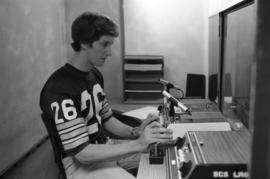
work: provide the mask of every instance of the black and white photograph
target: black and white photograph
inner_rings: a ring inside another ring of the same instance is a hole
[[[265,0],[31,0],[0,0],[0,100],[0,179],[270,179],[270,1]]]

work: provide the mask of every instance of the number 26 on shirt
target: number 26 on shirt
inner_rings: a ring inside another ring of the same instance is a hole
[[[87,109],[87,102],[89,101],[90,106],[89,107],[89,111],[86,117],[87,120],[92,118],[94,116],[94,112],[96,117],[100,123],[101,119],[101,116],[100,118],[99,111],[100,111],[102,107],[102,103],[100,102],[99,101],[98,97],[98,93],[102,93],[103,95],[103,91],[99,84],[97,84],[93,86],[93,100],[94,98],[93,102],[91,96],[86,89],[81,94],[81,111]],[[62,109],[63,115],[65,118],[65,119],[70,120],[76,119],[77,115],[77,113],[73,100],[69,99],[63,99],[60,105],[58,102],[53,102],[51,105],[51,109],[55,112],[54,117],[56,125],[64,122],[64,119],[62,118],[59,117],[60,108]],[[95,105],[95,112],[93,111],[93,105]]]

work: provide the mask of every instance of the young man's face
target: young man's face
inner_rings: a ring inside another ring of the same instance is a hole
[[[88,59],[87,59],[90,64],[91,65],[100,67],[103,66],[103,65],[105,61],[111,54],[111,47],[114,41],[114,37],[105,35],[106,36],[101,36],[99,40],[92,43],[92,47],[87,46],[86,50],[87,56]]]

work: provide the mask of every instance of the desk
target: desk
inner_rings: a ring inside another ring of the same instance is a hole
[[[187,107],[191,108],[191,111],[194,112],[218,112],[219,110],[218,106],[213,102],[208,99],[181,99],[180,101],[186,105]]]
[[[212,126],[214,125],[220,126],[221,130],[230,130],[230,126],[224,122],[222,114],[219,111],[216,105],[210,101],[206,99],[183,99],[185,100],[180,100],[187,105],[192,108],[196,108],[196,112],[194,112],[192,116],[182,116],[182,119],[185,119],[187,123],[182,125],[182,129],[185,124],[187,128],[192,123],[200,121],[199,118],[202,121],[212,122],[221,121],[217,124],[211,123],[211,126],[202,128],[203,127],[197,127],[197,128],[201,128],[201,130],[206,130],[207,129],[212,130],[216,128]],[[143,153],[141,157],[139,165],[139,168],[137,176],[138,179],[165,179],[169,178],[168,174],[166,170],[166,163],[168,160],[166,154],[163,164],[149,164],[149,154],[148,154]],[[205,105],[209,105],[211,107],[207,107],[207,110],[205,110]],[[181,137],[185,134],[182,130]],[[191,125],[192,129],[197,126],[195,125],[196,126],[192,126]],[[189,120],[191,117],[194,121]],[[145,108],[145,109],[149,109],[154,110],[150,108]],[[145,111],[141,109],[140,109],[139,111]]]
[[[232,174],[235,173],[236,177],[233,178],[243,178],[247,170],[243,165],[247,165],[250,160],[250,153],[251,135],[248,130],[239,130],[230,132],[226,131],[216,132],[211,132],[207,131],[201,132],[191,132],[198,140],[204,142],[200,150],[204,157],[204,162],[198,162],[197,168],[197,172],[192,171],[198,175],[198,170],[205,170],[205,172],[200,172],[200,174],[207,176],[211,175],[211,171],[215,172],[216,168],[211,168],[215,165],[218,167],[222,166],[225,172],[230,173],[228,178],[232,178]],[[181,179],[181,176],[177,177],[176,174],[177,170],[174,165],[174,167],[168,167],[170,162],[168,153],[166,153],[163,165],[149,165],[149,154],[142,154],[138,173],[137,178],[140,179],[167,179],[171,178],[176,179],[176,178]],[[200,156],[197,152],[192,152],[194,157],[196,154],[197,162]],[[173,177],[168,176],[170,175],[168,169],[171,169]],[[189,137],[190,138],[186,140],[190,140],[191,133],[188,133]],[[202,177],[200,178],[213,178],[211,177]],[[192,179],[193,178],[199,179],[193,175]],[[196,142],[192,144],[194,148]],[[183,146],[186,147],[187,143]],[[204,169],[200,168],[204,166]],[[240,175],[236,174],[239,172]],[[191,141],[189,143],[191,146]]]
[[[212,101],[208,99],[204,99],[192,98],[182,98],[184,99],[180,99],[180,101],[186,104],[205,104],[214,103]]]
[[[163,164],[149,164],[149,154],[147,154],[143,153],[140,160],[138,173],[137,178],[140,179],[165,179],[169,178],[167,173],[166,166],[166,162],[168,161],[167,157],[167,153],[166,153]],[[230,126],[228,123],[222,122],[219,122],[215,123],[180,123],[167,127],[173,129],[174,133],[174,137],[172,138],[177,138],[178,136],[183,137],[186,131],[190,130],[199,131],[230,131]]]
[[[191,110],[192,115],[184,114],[180,115],[179,120],[178,122],[182,123],[207,122],[227,122],[225,119],[223,114],[221,113],[216,104],[208,99],[182,99],[181,102],[183,102],[186,106],[190,108]]]
[[[209,131],[214,130],[230,130],[230,125],[224,121],[224,117],[219,111],[216,105],[210,101],[206,99],[184,99],[183,102],[191,107],[196,108],[196,112],[192,112],[192,116],[184,115],[183,114],[182,118],[186,122],[178,125],[184,129],[180,130],[181,134],[176,134],[179,136],[184,136],[184,130],[197,128],[198,131],[205,130]],[[140,160],[138,173],[137,176],[138,179],[167,179],[169,178],[168,174],[166,170],[166,163],[168,160],[166,154],[163,164],[149,164],[149,154],[143,153]],[[148,113],[154,113],[158,112],[156,107],[150,106],[146,107],[124,113],[127,115],[143,119],[147,116]],[[198,122],[206,122],[199,127]],[[191,124],[197,122],[197,125],[190,126]],[[209,106],[205,109],[206,104]],[[210,125],[207,125],[207,121],[208,123]]]

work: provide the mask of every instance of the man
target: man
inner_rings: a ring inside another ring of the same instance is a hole
[[[114,41],[114,38],[118,36],[117,26],[111,19],[105,16],[98,14],[87,12],[79,16],[72,24],[72,35],[73,43],[71,44],[75,52],[71,59],[66,64],[51,75],[42,90],[40,98],[40,104],[43,114],[49,119],[53,120],[56,126],[57,132],[60,138],[64,156],[62,161],[68,178],[135,178],[130,174],[119,166],[121,160],[125,158],[141,152],[146,151],[150,144],[158,142],[167,142],[172,140],[172,131],[161,126],[157,121],[158,117],[154,115],[149,115],[139,127],[133,128],[122,123],[112,116],[112,111],[109,106],[103,90],[103,78],[99,71],[94,67],[102,67],[105,61],[111,54],[111,47]],[[105,129],[111,133],[129,139],[134,139],[123,143],[115,144],[109,141],[105,133]]]

